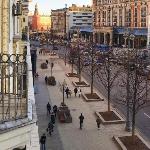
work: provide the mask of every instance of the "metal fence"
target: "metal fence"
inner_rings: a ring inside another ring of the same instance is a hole
[[[16,120],[18,119],[27,117],[27,72],[27,68],[26,57],[25,55],[17,54],[11,54],[13,55],[5,54],[0,54],[0,123],[4,122],[5,121]]]

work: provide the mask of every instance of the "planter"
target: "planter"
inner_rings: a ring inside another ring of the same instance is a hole
[[[82,94],[82,95],[85,100],[85,101],[89,102],[100,101],[104,101],[104,99],[100,98],[100,96],[96,93],[90,94],[92,93],[85,93],[87,94]]]
[[[56,81],[54,76],[51,76],[47,78],[47,84],[50,85],[55,86],[56,85]]]
[[[114,136],[113,138],[114,140],[117,144],[119,148],[119,149],[126,150],[148,150],[150,149],[150,145],[139,135],[135,135],[135,143],[133,144],[132,140],[132,136],[124,136],[116,137]]]
[[[69,77],[77,77],[78,79],[78,75],[75,73],[67,73],[66,76]]]
[[[96,114],[101,120],[102,124],[106,125],[107,124],[116,124],[125,123],[125,120],[114,110],[110,111],[100,112],[96,112]]]
[[[66,105],[61,105],[58,109],[57,116],[58,114],[58,118],[61,123],[72,123],[72,117],[70,113],[70,111]]]
[[[42,63],[41,65],[41,69],[47,69],[48,67],[46,63]]]
[[[75,87],[90,87],[90,85],[83,81],[81,82],[72,82]]]

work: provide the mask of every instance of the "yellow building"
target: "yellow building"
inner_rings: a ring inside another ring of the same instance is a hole
[[[5,150],[23,149],[30,150],[40,150],[38,135],[35,140],[32,137],[33,131],[38,134],[38,130],[36,125],[36,121],[34,109],[35,105],[33,86],[32,68],[31,61],[30,48],[28,24],[28,12],[29,0],[20,0],[22,1],[14,0],[0,0],[0,96],[1,100],[0,107],[0,149]],[[37,141],[35,144],[34,146],[32,141]]]

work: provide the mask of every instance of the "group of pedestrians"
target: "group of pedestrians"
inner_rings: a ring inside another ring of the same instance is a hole
[[[57,105],[55,105],[52,107],[49,102],[48,102],[46,106],[47,110],[47,116],[50,116],[50,120],[48,124],[48,128],[47,126],[46,130],[51,137],[53,130],[54,132],[54,127],[55,121],[57,114]],[[41,150],[47,150],[45,148],[46,138],[46,134],[45,133],[41,136],[40,140],[41,148]]]
[[[80,129],[82,130],[84,118],[83,114],[81,113],[79,117]],[[100,129],[101,119],[98,117],[97,116],[96,122],[98,130]]]
[[[81,88],[79,87],[80,88],[75,87],[74,90],[75,98],[77,95],[78,94],[80,98],[81,94]],[[67,87],[65,90],[65,92],[68,99],[69,96],[69,94],[71,98],[72,91]]]

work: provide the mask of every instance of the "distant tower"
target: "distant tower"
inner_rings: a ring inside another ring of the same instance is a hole
[[[38,8],[38,6],[36,2],[34,13],[35,16],[39,15]]]
[[[38,6],[36,2],[34,13],[32,20],[32,30],[34,31],[38,31],[40,28],[40,16],[38,10]]]

